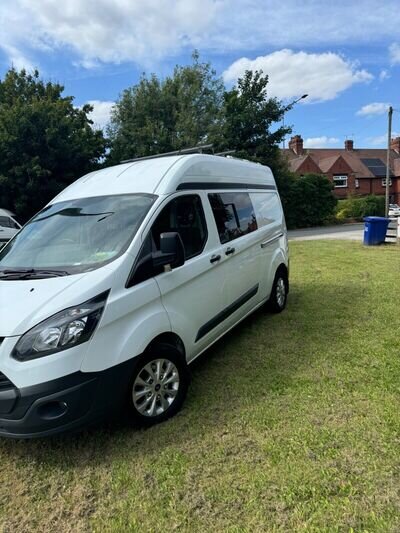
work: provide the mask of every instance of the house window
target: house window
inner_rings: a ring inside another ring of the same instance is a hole
[[[386,178],[383,178],[382,181],[382,187],[386,187]],[[389,178],[389,186],[392,186],[392,180],[393,179]]]
[[[334,184],[334,188],[346,188],[348,185],[348,179],[347,175],[338,175],[333,177]]]
[[[359,179],[356,178],[355,181],[355,188],[359,188]]]

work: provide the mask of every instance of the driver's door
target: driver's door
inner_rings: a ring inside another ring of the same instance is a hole
[[[168,272],[161,273],[154,278],[158,284],[161,294],[162,302],[169,316],[172,331],[179,335],[185,344],[188,361],[194,357],[221,334],[222,329],[220,325],[210,328],[205,328],[212,318],[218,315],[224,309],[222,295],[224,280],[224,264],[220,261],[215,261],[216,249],[220,247],[215,230],[207,225],[203,199],[201,194],[178,194],[164,207],[154,222],[147,238],[152,240],[153,251],[159,250],[160,233],[174,231],[179,233],[184,244],[186,259],[183,265]]]

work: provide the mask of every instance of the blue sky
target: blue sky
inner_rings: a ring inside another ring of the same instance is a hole
[[[111,106],[123,89],[135,83],[142,72],[155,72],[161,76],[169,75],[175,64],[189,63],[193,49],[198,49],[202,59],[210,61],[229,87],[248,68],[261,68],[270,75],[269,93],[288,103],[304,93],[310,94],[307,99],[287,113],[286,123],[293,125],[294,132],[302,135],[309,147],[342,146],[346,137],[353,138],[357,147],[384,147],[388,104],[400,110],[400,8],[398,0],[320,1],[310,0],[169,0],[71,0],[61,3],[57,0],[1,0],[0,5],[0,77],[12,63],[17,68],[38,68],[43,78],[61,82],[65,87],[65,93],[75,96],[76,106],[90,101],[94,106],[93,120],[101,127],[106,123]],[[400,134],[400,113],[396,111],[393,118],[394,134]]]

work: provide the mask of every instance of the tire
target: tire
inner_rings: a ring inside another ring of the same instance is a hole
[[[128,391],[127,406],[128,416],[133,424],[147,427],[162,422],[175,415],[181,408],[186,396],[189,384],[189,372],[187,364],[180,351],[173,346],[165,343],[157,343],[139,358],[134,370]]]
[[[270,297],[267,304],[267,307],[270,312],[277,313],[281,313],[285,309],[287,301],[288,289],[288,280],[286,272],[282,268],[276,273],[272,288]]]

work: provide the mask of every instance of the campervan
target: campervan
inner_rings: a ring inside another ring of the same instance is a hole
[[[36,437],[78,429],[111,414],[122,413],[136,424],[148,425],[163,421],[175,414],[183,404],[189,385],[189,365],[214,343],[257,309],[264,306],[279,314],[285,307],[289,288],[289,264],[287,234],[283,211],[273,174],[268,167],[240,159],[195,153],[135,160],[86,174],[64,190],[26,224],[23,228],[0,252],[0,435],[11,437]]]

